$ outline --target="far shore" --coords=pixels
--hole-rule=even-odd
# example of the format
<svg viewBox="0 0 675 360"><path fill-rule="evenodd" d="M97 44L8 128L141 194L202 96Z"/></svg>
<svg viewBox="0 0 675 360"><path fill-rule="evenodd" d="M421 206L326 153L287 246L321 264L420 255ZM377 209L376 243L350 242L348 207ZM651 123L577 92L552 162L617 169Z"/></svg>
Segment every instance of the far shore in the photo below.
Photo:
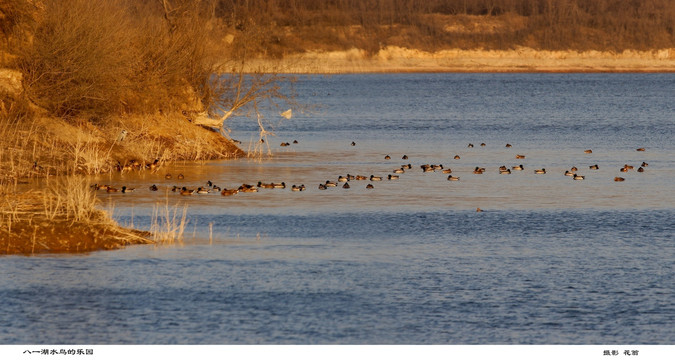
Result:
<svg viewBox="0 0 675 360"><path fill-rule="evenodd" d="M355 49L329 52L313 51L290 56L277 60L264 59L249 62L249 71L258 71L297 74L389 73L422 72L494 72L498 73L517 72L561 72L675 72L675 49L664 49L649 51L625 51L620 53L593 51L540 51L527 48L520 48L513 50L445 50L432 53L418 50L395 47L386 47L370 57L364 50Z"/></svg>

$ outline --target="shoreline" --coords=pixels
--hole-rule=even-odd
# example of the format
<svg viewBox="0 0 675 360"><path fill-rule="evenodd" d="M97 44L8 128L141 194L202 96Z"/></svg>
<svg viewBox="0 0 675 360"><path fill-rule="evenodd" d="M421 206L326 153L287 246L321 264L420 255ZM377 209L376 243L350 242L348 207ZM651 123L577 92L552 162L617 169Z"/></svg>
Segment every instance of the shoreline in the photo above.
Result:
<svg viewBox="0 0 675 360"><path fill-rule="evenodd" d="M626 51L619 53L592 51L541 51L528 48L519 48L512 50L465 50L455 49L430 52L390 46L382 49L376 54L369 57L365 50L353 49L345 51L309 51L303 54L290 55L282 59L257 59L247 63L247 71L257 71L296 74L339 74L362 73L421 73L444 72L469 73L525 73L529 72L544 73L664 73L675 72L675 49L664 49L648 51Z"/></svg>

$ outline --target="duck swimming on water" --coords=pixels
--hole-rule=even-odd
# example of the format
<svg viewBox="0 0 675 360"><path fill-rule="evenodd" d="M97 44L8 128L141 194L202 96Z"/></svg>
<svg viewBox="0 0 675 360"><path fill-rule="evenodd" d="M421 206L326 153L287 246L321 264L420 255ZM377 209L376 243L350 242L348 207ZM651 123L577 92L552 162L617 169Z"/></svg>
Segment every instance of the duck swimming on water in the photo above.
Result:
<svg viewBox="0 0 675 360"><path fill-rule="evenodd" d="M238 190L236 189L228 189L224 188L221 192L221 195L224 196L230 196L238 194Z"/></svg>

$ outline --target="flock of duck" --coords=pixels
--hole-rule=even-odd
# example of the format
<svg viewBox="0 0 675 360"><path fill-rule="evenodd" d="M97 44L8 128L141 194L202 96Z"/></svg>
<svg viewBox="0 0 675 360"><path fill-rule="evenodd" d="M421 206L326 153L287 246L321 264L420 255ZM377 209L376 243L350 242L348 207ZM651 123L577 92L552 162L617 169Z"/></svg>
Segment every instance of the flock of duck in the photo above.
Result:
<svg viewBox="0 0 675 360"><path fill-rule="evenodd" d="M256 192L260 189L287 189L286 182L274 183L266 183L259 181L255 184L242 184L236 188L221 188L209 180L202 186L195 188L176 185L168 188L173 192L185 196L215 193L219 193L223 196L232 196L240 193L251 193ZM394 169L387 176L365 175L339 175L336 181L328 180L317 185L319 190L327 190L328 188L340 186L348 190L356 181L369 181L365 188L374 189L374 182L386 180L390 181L399 179L401 174L412 171L413 167L409 162ZM121 172L146 169L155 172L159 170L159 159L144 165L137 161L133 160L124 165L118 164L117 169ZM460 181L460 177L452 174L452 169L445 167L441 164L423 164L419 166L422 172L440 172L448 175L447 181ZM136 190L126 186L118 187L107 185L93 184L92 188L110 193L128 193ZM505 165L500 166L498 170L499 174L510 174L515 171L524 171L525 167L520 164L509 167ZM584 180L585 176L578 173L579 169L575 166L565 171L563 175L570 177L574 180ZM290 186L291 191L306 191L305 184ZM483 174L487 170L483 167L477 166L473 169L472 174ZM633 170L634 166L626 164L618 170L623 173ZM547 174L546 168L533 169L534 174ZM645 161L638 167L637 172L643 172L648 165ZM149 187L149 191L157 191L161 188L154 184ZM613 180L617 182L625 181L624 177L616 176ZM599 166L595 164L589 166L589 170L599 170ZM515 159L526 159L524 154L516 154ZM185 179L184 174L178 174L175 178L179 180ZM165 174L165 179L170 180L175 177L171 174ZM391 155L385 155L384 160L391 160ZM408 160L408 155L402 155L401 160ZM590 155L593 151L588 149L583 152ZM290 146L290 143L282 143L281 146ZM473 148L474 144L469 143L467 148ZM511 148L512 144L506 144L505 148ZM459 160L460 156L455 154L454 159ZM639 148L635 150L642 152L645 148ZM350 146L356 146L356 142L352 142ZM481 143L480 147L485 147L486 143ZM297 140L292 142L297 145Z"/></svg>

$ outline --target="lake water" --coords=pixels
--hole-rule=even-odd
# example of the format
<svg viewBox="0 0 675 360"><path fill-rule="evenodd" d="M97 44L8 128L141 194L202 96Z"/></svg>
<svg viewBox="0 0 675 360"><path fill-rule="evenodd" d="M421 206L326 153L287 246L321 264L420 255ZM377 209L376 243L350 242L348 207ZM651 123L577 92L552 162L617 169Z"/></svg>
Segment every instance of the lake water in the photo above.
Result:
<svg viewBox="0 0 675 360"><path fill-rule="evenodd" d="M197 164L179 163L156 174L124 174L91 179L99 182L138 188L131 194L101 194L104 207L111 210L119 222L147 230L156 203L187 210L189 222L181 245L145 246L80 255L9 256L0 258L0 344L117 344L675 344L675 181L675 74L362 74L303 78L297 84L299 102L318 106L294 113L293 119L284 120L274 112L265 114L277 136L268 138L275 157L259 161L244 159ZM187 197L165 190L173 185L203 187L208 180L229 189L245 183L285 182L287 189L266 189L225 198L217 193ZM255 121L237 118L228 123L245 151L255 135ZM350 181L351 188L318 189L319 184L345 174L386 177L383 181ZM421 171L421 164L441 164L461 181L447 181L448 173ZM392 171L409 162L412 166L396 180L385 180ZM497 167L522 164L526 170L500 175ZM574 165L584 181L562 175ZM290 191L292 185L306 184L305 192ZM487 168L484 174L472 174L476 166ZM150 184L157 184L161 191L148 191ZM648 163L643 172L636 172L643 161ZM534 174L537 168L546 168L547 174ZM620 173L625 163L635 169ZM174 180L163 179L167 172L174 173ZM299 142L282 148L281 142Z"/></svg>

